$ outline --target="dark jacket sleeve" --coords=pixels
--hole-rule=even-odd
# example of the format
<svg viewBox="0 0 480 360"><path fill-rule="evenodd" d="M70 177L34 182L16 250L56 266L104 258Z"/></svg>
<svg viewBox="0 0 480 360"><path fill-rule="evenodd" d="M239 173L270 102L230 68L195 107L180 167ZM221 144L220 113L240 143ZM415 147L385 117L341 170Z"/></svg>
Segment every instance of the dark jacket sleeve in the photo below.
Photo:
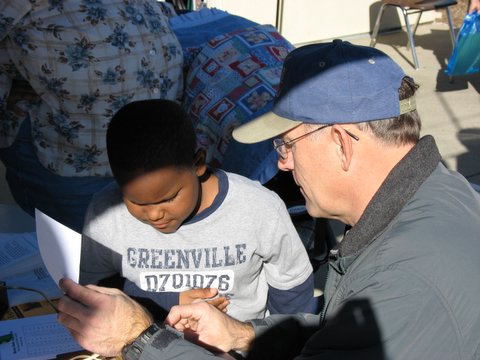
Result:
<svg viewBox="0 0 480 360"><path fill-rule="evenodd" d="M284 315L272 315L264 319L251 320L256 336L252 349L247 356L248 360L346 360L371 359L378 360L387 359L382 348L381 336L371 306L367 300L356 300L345 303L336 314L325 323L320 324L320 315L308 314ZM173 336L167 333L160 333L152 344L147 346L140 360L153 360L188 359L205 360L218 358L215 354L184 339L180 336Z"/></svg>
<svg viewBox="0 0 480 360"><path fill-rule="evenodd" d="M371 306L367 300L357 300L345 303L336 314L325 323L320 324L320 316L311 314L300 314L292 316L273 315L263 320L257 320L251 321L255 328L256 338L253 348L248 357L249 360L293 360L347 360L368 359L379 360L387 358L383 352L380 333Z"/></svg>
<svg viewBox="0 0 480 360"><path fill-rule="evenodd" d="M142 353L139 360L159 360L182 359L209 360L217 358L213 353L184 339L181 333L169 327L167 327L159 331L150 338L148 342L144 345Z"/></svg>

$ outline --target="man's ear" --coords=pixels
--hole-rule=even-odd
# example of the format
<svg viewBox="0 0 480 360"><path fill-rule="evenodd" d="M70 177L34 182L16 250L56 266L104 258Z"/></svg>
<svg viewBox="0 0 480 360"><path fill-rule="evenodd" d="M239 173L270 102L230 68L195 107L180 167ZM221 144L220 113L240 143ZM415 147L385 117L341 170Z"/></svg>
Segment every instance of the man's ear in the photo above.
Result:
<svg viewBox="0 0 480 360"><path fill-rule="evenodd" d="M341 166L344 171L348 171L349 170L353 155L353 147L352 145L353 139L346 133L344 128L338 125L332 125L332 134L334 141L337 145L337 154L341 162Z"/></svg>

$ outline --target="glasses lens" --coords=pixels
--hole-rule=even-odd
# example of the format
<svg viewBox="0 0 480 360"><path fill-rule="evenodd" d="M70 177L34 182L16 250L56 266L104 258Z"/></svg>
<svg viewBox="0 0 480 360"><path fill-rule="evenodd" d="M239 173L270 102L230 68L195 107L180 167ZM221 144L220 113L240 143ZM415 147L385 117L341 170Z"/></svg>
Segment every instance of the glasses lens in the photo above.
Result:
<svg viewBox="0 0 480 360"><path fill-rule="evenodd" d="M285 144L283 140L277 138L273 140L274 149L276 150L279 156L283 159L285 159L287 154L286 153Z"/></svg>

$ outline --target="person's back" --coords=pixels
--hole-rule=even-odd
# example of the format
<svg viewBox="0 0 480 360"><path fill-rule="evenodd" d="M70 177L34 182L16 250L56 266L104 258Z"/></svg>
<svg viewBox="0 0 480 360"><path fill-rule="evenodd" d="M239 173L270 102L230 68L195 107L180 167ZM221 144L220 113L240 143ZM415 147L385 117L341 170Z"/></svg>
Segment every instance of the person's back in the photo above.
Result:
<svg viewBox="0 0 480 360"><path fill-rule="evenodd" d="M127 279L125 291L136 297L152 300L165 310L182 301L180 293L193 288L217 288L222 295L229 297L228 313L239 319L262 318L270 312L314 311L312 268L305 249L293 225L283 202L275 193L264 188L258 183L238 175L210 169L204 164L204 150L195 151L195 136L192 125L178 104L164 100L131 102L114 115L107 133L107 146L112 169L117 183L106 188L95 196L88 211L84 229L81 270L81 283L97 283L101 280L119 274Z"/></svg>
<svg viewBox="0 0 480 360"><path fill-rule="evenodd" d="M19 205L32 214L35 207L80 232L85 209L92 194L113 179L107 159L105 140L106 128L113 114L126 103L134 100L155 98L180 99L183 90L182 57L180 44L171 30L158 2L151 0L143 0L130 3L120 0L111 0L99 2L81 2L70 0L55 2L41 0L25 4L14 1L4 1L0 7L5 26L0 31L0 97L7 97L0 105L5 112L0 135L1 156L7 168L7 177L12 193ZM26 97L26 88L30 88L30 95Z"/></svg>

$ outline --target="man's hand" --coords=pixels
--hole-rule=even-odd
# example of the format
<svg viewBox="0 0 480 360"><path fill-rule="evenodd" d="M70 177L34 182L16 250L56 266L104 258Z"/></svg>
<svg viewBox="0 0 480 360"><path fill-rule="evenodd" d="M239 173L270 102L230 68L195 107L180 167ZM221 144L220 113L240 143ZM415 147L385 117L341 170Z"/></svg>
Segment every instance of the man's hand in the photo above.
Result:
<svg viewBox="0 0 480 360"><path fill-rule="evenodd" d="M174 327L178 330L183 331L187 339L198 344L218 351L225 352L232 350L248 351L250 348L255 336L253 328L250 324L241 322L216 309L215 307L204 302L194 303L196 304L173 306L165 321L169 325Z"/></svg>
<svg viewBox="0 0 480 360"><path fill-rule="evenodd" d="M202 288L198 289L194 289L186 291L180 293L179 298L179 305L186 305L191 304L196 302L205 301L214 306L221 311L226 312L229 302L228 298L224 296L220 296L216 297L218 293L218 290L214 288Z"/></svg>
<svg viewBox="0 0 480 360"><path fill-rule="evenodd" d="M89 351L105 356L119 356L123 346L137 338L145 329L153 323L151 315L139 304L118 289L108 288L91 285L81 286L69 279L62 279L59 286L67 294L60 299L58 306L58 321L69 329L73 336L82 347Z"/></svg>

